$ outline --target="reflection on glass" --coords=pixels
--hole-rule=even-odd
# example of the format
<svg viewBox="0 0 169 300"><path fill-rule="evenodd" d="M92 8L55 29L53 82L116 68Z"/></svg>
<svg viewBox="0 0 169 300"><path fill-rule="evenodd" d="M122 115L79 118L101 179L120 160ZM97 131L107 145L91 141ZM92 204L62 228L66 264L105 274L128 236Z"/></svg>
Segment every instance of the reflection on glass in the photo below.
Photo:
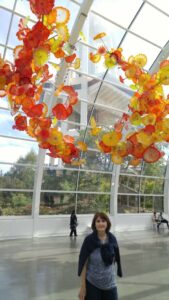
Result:
<svg viewBox="0 0 169 300"><path fill-rule="evenodd" d="M32 193L28 192L24 192L6 191L0 191L0 215L3 216L14 216L31 215L32 209Z"/></svg>
<svg viewBox="0 0 169 300"><path fill-rule="evenodd" d="M70 214L75 208L75 194L54 193L46 192L44 192L46 193L41 192L40 207L40 215L49 215L66 214Z"/></svg>
<svg viewBox="0 0 169 300"><path fill-rule="evenodd" d="M102 211L108 213L109 213L110 209L110 195L105 195L87 194L78 194L77 211L78 214L88 214L95 213L98 211Z"/></svg>

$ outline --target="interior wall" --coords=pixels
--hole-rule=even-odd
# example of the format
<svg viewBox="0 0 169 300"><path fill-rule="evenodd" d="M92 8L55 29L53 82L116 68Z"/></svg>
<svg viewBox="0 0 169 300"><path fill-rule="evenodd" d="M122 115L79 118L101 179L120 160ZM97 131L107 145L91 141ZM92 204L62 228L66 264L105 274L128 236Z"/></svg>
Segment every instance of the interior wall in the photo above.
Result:
<svg viewBox="0 0 169 300"><path fill-rule="evenodd" d="M40 216L35 220L31 217L16 217L12 218L10 217L0 217L0 239L6 239L36 237L59 236L68 236L70 232L69 224L70 216L61 215L59 216ZM110 217L112 224L112 231L126 231L139 230L152 229L153 227L151 217L152 219L152 214L119 214L115 217L111 216ZM77 233L80 235L89 233L91 231L90 227L93 215L77 215L79 224L77 228Z"/></svg>

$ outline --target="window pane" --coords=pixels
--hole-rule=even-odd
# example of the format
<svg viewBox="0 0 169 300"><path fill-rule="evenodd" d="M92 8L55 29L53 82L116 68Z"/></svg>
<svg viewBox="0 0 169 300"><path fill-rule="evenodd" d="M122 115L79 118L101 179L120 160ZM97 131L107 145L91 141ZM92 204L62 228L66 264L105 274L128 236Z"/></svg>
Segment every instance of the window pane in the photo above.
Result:
<svg viewBox="0 0 169 300"><path fill-rule="evenodd" d="M0 51L1 59L3 57L4 49L4 47L0 46Z"/></svg>
<svg viewBox="0 0 169 300"><path fill-rule="evenodd" d="M154 8L147 4L146 3L135 20L132 26L131 25L131 30L156 44L162 46L162 47L166 44L167 40L166 31L163 29L169 27L169 18ZM151 22L150 19L150 15L151 17ZM156 34L159 33L161 34Z"/></svg>
<svg viewBox="0 0 169 300"><path fill-rule="evenodd" d="M152 163L144 163L142 173L142 175L159 176L163 177L165 173L166 169L166 163L164 159L162 157L160 160L155 163L151 164Z"/></svg>
<svg viewBox="0 0 169 300"><path fill-rule="evenodd" d="M66 214L70 214L75 208L75 194L54 193L43 193L42 191L41 195L40 204L40 215L49 215Z"/></svg>
<svg viewBox="0 0 169 300"><path fill-rule="evenodd" d="M164 198L162 197L153 197L154 205L153 210L158 212L163 211L164 211Z"/></svg>
<svg viewBox="0 0 169 300"><path fill-rule="evenodd" d="M3 162L11 162L13 163L18 162L28 155L29 153L33 151L36 155L38 151L38 146L37 144L33 142L23 141L21 139L21 141L8 138L4 138L0 137L0 146L1 144L0 151L0 161Z"/></svg>
<svg viewBox="0 0 169 300"><path fill-rule="evenodd" d="M7 191L0 191L0 214L4 216L14 216L31 215L32 207L32 193L21 192Z"/></svg>
<svg viewBox="0 0 169 300"><path fill-rule="evenodd" d="M101 152L87 151L83 156L86 160L86 162L84 166L83 165L83 169L99 170L104 171L112 171L113 167L113 163L112 162L109 154L105 154Z"/></svg>
<svg viewBox="0 0 169 300"><path fill-rule="evenodd" d="M1 0L0 3L2 6L12 9L14 4L14 0Z"/></svg>
<svg viewBox="0 0 169 300"><path fill-rule="evenodd" d="M141 178L141 189L140 193L151 194L163 194L164 186L164 180L159 179L147 178Z"/></svg>
<svg viewBox="0 0 169 300"><path fill-rule="evenodd" d="M142 2L141 0L132 0L128 1L120 0L107 0L105 1L95 0L93 6L91 8L107 18L116 22L123 26L128 27L134 16L137 12Z"/></svg>
<svg viewBox="0 0 169 300"><path fill-rule="evenodd" d="M140 199L140 213L144 212L147 213L152 213L152 211L156 211L158 212L163 211L163 197L149 196L150 197L145 196L141 196Z"/></svg>
<svg viewBox="0 0 169 300"><path fill-rule="evenodd" d="M30 8L30 4L29 1L25 0L17 0L17 2L15 10L17 12L24 16L29 16L31 19L36 20L37 20L37 18L32 12Z"/></svg>
<svg viewBox="0 0 169 300"><path fill-rule="evenodd" d="M30 136L25 133L27 132L17 130L12 128L12 127L15 123L14 120L14 116L11 115L10 111L5 111L7 110L0 109L0 134L4 134L3 135L16 137L23 138L31 139L31 137Z"/></svg>
<svg viewBox="0 0 169 300"><path fill-rule="evenodd" d="M147 63L145 67L146 70L148 70L151 66L154 61L158 55L160 51L160 49L139 38L129 33L128 33L123 41L121 46L123 49L123 53L124 57L126 60L132 55L134 56L141 53L145 54L147 57Z"/></svg>
<svg viewBox="0 0 169 300"><path fill-rule="evenodd" d="M131 174L135 174L137 175L141 174L141 164L135 167L130 165L129 166L130 157L126 157L124 160L124 162L121 166L120 173L124 173L128 174L127 173Z"/></svg>
<svg viewBox="0 0 169 300"><path fill-rule="evenodd" d="M6 42L7 35L9 27L10 20L11 16L11 13L5 10L0 8L0 43L5 44Z"/></svg>
<svg viewBox="0 0 169 300"><path fill-rule="evenodd" d="M14 61L13 50L7 48L5 55L5 60L7 60L12 63L14 63Z"/></svg>
<svg viewBox="0 0 169 300"><path fill-rule="evenodd" d="M106 36L104 38L104 42L106 46L110 47L117 48L125 32L126 31L117 26L105 20L98 16L91 13L88 18L86 22L90 22L88 23L88 30L89 38L87 39L87 43L96 47L98 46L98 42L93 40L93 37L97 34L101 32L106 32ZM103 45L103 42L99 40L99 45ZM84 29L84 35L87 30ZM87 24L85 24L85 28L86 28Z"/></svg>
<svg viewBox="0 0 169 300"><path fill-rule="evenodd" d="M79 184L78 189L80 191L106 192L110 192L111 186L111 175L107 174L103 174L84 172L80 172Z"/></svg>
<svg viewBox="0 0 169 300"><path fill-rule="evenodd" d="M169 1L167 0L161 0L163 1L155 0L149 0L149 2L150 2L156 6L161 9L165 12L169 14Z"/></svg>
<svg viewBox="0 0 169 300"><path fill-rule="evenodd" d="M34 183L35 167L17 166L4 165L0 165L0 188L8 188L13 189L11 188L22 189L33 189ZM8 170L6 171L4 170L8 168Z"/></svg>
<svg viewBox="0 0 169 300"><path fill-rule="evenodd" d="M134 196L126 195L118 195L118 213L138 213L138 208L139 202L138 195Z"/></svg>
<svg viewBox="0 0 169 300"><path fill-rule="evenodd" d="M59 170L46 169L48 170L44 170L42 184L42 189L47 190L63 190L70 191L70 190L74 191L76 187L77 173L77 171L61 170L57 169Z"/></svg>
<svg viewBox="0 0 169 300"><path fill-rule="evenodd" d="M129 193L134 194L139 192L139 185L140 179L139 177L129 176L120 175L119 180L119 188L118 192L121 193Z"/></svg>
<svg viewBox="0 0 169 300"><path fill-rule="evenodd" d="M91 194L93 195L87 194L78 194L78 200L77 213L80 214L88 214L95 213L98 211L103 211L107 213L109 213L110 209L109 207L110 205L110 195L97 195Z"/></svg>

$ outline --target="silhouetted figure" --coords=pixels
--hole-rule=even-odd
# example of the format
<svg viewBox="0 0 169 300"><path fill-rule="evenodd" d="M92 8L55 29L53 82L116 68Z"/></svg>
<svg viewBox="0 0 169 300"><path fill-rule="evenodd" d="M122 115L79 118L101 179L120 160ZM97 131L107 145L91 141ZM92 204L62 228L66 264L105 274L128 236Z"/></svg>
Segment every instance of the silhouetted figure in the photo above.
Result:
<svg viewBox="0 0 169 300"><path fill-rule="evenodd" d="M75 213L75 211L72 211L70 218L70 228L71 230L70 235L71 237L74 233L74 236L77 236L77 233L76 228L78 224L77 221L77 217Z"/></svg>
<svg viewBox="0 0 169 300"><path fill-rule="evenodd" d="M157 226L158 230L159 228L162 223L166 223L169 230L169 223L167 219L163 218L163 214L161 211L158 217L158 222Z"/></svg>

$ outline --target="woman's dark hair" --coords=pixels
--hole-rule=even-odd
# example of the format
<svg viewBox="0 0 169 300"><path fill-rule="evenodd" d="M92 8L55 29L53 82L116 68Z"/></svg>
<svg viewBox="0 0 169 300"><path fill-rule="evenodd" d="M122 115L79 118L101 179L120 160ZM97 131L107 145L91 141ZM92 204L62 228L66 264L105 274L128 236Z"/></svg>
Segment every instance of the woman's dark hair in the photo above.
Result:
<svg viewBox="0 0 169 300"><path fill-rule="evenodd" d="M75 214L75 210L73 210L71 214Z"/></svg>
<svg viewBox="0 0 169 300"><path fill-rule="evenodd" d="M107 223L106 233L107 232L109 232L111 227L111 223L109 218L105 213L101 212L97 212L94 216L92 222L91 227L94 232L96 229L95 223L96 223L97 218L100 218L106 221Z"/></svg>

